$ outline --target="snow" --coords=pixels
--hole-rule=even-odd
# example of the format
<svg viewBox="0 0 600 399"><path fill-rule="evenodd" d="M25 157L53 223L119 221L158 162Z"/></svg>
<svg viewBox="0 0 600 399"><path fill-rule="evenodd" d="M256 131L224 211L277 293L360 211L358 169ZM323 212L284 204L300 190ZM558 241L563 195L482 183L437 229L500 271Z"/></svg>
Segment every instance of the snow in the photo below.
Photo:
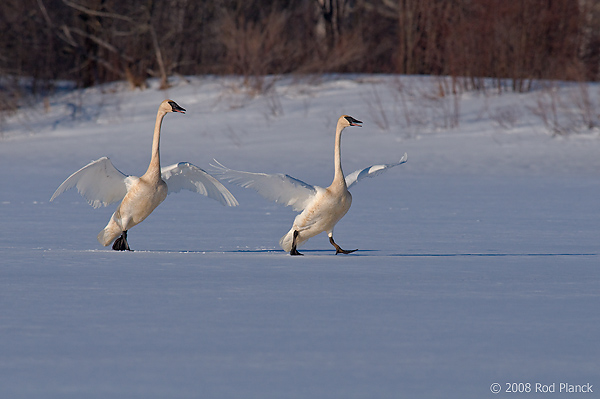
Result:
<svg viewBox="0 0 600 399"><path fill-rule="evenodd" d="M507 383L578 384L593 384L599 391L597 338L600 328L599 252L600 142L597 130L578 129L576 108L571 107L573 86L559 85L563 126L574 126L572 135L553 137L545 123L533 112L547 92L488 94L466 92L455 98L432 97L438 82L426 77L366 76L329 76L313 80L277 79L273 92L254 95L237 78L193 77L175 80L170 90L127 91L121 83L80 91L64 91L50 98L50 109L35 104L3 119L0 143L0 218L4 232L0 241L0 398L456 398L521 397L535 393L505 393ZM362 129L346 129L342 141L342 163L346 173L374 164L397 162L406 151L409 162L352 187L353 206L336 227L334 238L343 248L360 250L352 255L336 255L324 234L314 237L302 248L303 257L291 257L278 248L278 239L291 227L294 211L263 199L253 191L226 184L241 204L232 209L192 192L172 193L147 220L128 232L132 253L117 253L99 245L95 235L104 227L115 207L94 209L73 189L49 203L50 196L65 178L92 160L107 156L123 173L141 175L149 162L152 130L157 107L165 97L177 101L188 113L165 116L160 155L163 166L185 160L209 171L213 157L230 168L255 172L285 173L314 185L327 186L333 175L333 134L338 116L346 113L364 122ZM598 104L599 86L588 84L590 96ZM496 396L489 390L492 383L500 383L503 391Z"/></svg>

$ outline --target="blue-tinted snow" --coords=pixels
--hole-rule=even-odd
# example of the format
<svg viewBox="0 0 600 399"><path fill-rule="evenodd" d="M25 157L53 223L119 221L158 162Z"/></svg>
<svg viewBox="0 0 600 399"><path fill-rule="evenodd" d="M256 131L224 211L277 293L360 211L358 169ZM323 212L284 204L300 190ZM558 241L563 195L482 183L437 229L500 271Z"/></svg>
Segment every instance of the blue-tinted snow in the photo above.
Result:
<svg viewBox="0 0 600 399"><path fill-rule="evenodd" d="M439 99L433 106L427 79L402 77L414 90L398 94L398 77L360 77L301 82L286 78L276 85L277 92L251 98L234 78L190 78L167 90L128 91L115 86L53 96L50 111L33 106L5 119L0 144L0 217L3 232L0 241L0 397L7 398L456 398L517 397L509 393L491 394L490 384L512 382L593 384L599 391L600 273L600 142L596 131L553 138L529 110L539 104L537 93L492 95L465 94L460 100L460 124L449 129L451 103ZM117 253L100 246L95 238L115 208L92 209L73 189L50 203L50 195L67 176L93 159L108 155L117 168L127 174L142 174L149 163L152 131L157 105L168 96L188 110L186 115L166 115L161 144L163 165L186 160L208 170L213 157L232 168L257 172L286 173L311 184L327 186L332 178L333 136L336 118L345 113L364 121L363 129L346 129L342 142L342 160L346 174L374 163L392 163L408 152L408 163L353 187L353 207L335 229L335 240L344 248L361 250L349 256L335 255L324 234L313 238L301 250L305 257L291 257L280 250L276 242L290 228L294 211L266 201L252 191L227 185L242 205L230 209L189 191L171 195L148 219L128 232L133 253ZM378 110L376 96L384 100Z"/></svg>

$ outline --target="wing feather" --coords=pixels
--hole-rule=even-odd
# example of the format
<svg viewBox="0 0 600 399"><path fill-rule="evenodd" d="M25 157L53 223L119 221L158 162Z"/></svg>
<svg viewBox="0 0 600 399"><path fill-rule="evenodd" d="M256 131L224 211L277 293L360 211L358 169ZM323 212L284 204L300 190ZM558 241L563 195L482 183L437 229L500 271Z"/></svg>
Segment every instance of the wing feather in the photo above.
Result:
<svg viewBox="0 0 600 399"><path fill-rule="evenodd" d="M105 156L99 159L91 162L74 173L65 180L56 190L50 200L51 202L62 193L76 186L78 191L95 209L101 206L106 206L112 203L122 200L126 193L129 186L135 177L131 177L124 174L115 168L110 159Z"/></svg>
<svg viewBox="0 0 600 399"><path fill-rule="evenodd" d="M216 169L215 173L219 178L242 187L253 189L266 199L280 203L286 206L290 206L296 211L302 211L307 205L316 193L316 188L302 181L285 174L274 174L256 173L233 170L226 167L215 160L216 165L211 165Z"/></svg>
<svg viewBox="0 0 600 399"><path fill-rule="evenodd" d="M182 162L180 163L171 165L161 169L162 178L167 183L168 193L177 192L184 189L199 193L215 200L226 206L235 206L240 205L235 198L218 180L200 168L188 162Z"/></svg>
<svg viewBox="0 0 600 399"><path fill-rule="evenodd" d="M368 167L354 172L350 174L345 177L347 187L349 188L357 183L361 180L365 178L373 177L382 173L393 167L400 165L407 162L407 154L405 153L399 162L390 164L372 165Z"/></svg>

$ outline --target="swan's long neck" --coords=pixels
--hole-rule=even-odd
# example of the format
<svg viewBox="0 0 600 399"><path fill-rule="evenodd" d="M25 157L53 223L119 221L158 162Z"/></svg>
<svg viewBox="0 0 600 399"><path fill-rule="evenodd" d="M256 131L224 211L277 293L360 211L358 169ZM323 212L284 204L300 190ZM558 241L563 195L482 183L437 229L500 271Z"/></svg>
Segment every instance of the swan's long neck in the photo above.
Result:
<svg viewBox="0 0 600 399"><path fill-rule="evenodd" d="M345 187L345 180L341 164L341 138L343 127L338 123L336 130L335 142L334 153L334 177L333 184L343 184Z"/></svg>
<svg viewBox="0 0 600 399"><path fill-rule="evenodd" d="M166 114L167 113L159 109L157 116L154 131L150 164L146 172L145 176L156 180L160 179L161 175L160 156L160 141L161 127L163 119Z"/></svg>

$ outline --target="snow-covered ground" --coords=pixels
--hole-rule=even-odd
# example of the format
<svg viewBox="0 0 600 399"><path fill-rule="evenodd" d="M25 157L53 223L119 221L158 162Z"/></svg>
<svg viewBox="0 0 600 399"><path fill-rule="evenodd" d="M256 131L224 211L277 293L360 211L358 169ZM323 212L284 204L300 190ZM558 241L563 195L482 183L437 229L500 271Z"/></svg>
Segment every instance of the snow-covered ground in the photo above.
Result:
<svg viewBox="0 0 600 399"><path fill-rule="evenodd" d="M282 78L269 93L253 95L235 78L195 77L176 80L170 90L129 91L117 84L81 91L65 91L3 120L0 126L0 219L3 231L0 242L0 398L443 398L530 397L538 384L557 384L553 397L599 397L600 317L600 137L596 129L583 130L589 109L579 104L582 87L563 85L526 94L468 93L440 96L440 81L423 77L343 76L300 80ZM49 203L52 193L67 176L92 160L106 155L124 173L140 175L147 169L156 108L165 97L177 101L188 113L165 116L160 154L163 166L185 160L208 170L213 158L234 169L270 173L283 172L315 185L328 186L333 176L333 138L336 118L345 113L363 121L365 127L345 129L342 141L342 161L346 174L374 163L391 163L407 152L409 162L353 187L353 206L335 229L335 240L346 249L360 248L354 255L336 255L324 234L313 238L302 249L305 257L291 257L278 248L278 239L290 229L295 212L264 200L253 191L227 185L241 205L230 209L190 191L170 195L147 220L128 232L132 253L117 253L99 245L96 238L116 206L94 210L72 189ZM594 393L559 393L560 383L593 384ZM506 393L507 383L530 383L531 393ZM596 109L600 87L588 84L585 92ZM489 387L498 382L503 392L494 395ZM572 133L553 138L550 129Z"/></svg>

